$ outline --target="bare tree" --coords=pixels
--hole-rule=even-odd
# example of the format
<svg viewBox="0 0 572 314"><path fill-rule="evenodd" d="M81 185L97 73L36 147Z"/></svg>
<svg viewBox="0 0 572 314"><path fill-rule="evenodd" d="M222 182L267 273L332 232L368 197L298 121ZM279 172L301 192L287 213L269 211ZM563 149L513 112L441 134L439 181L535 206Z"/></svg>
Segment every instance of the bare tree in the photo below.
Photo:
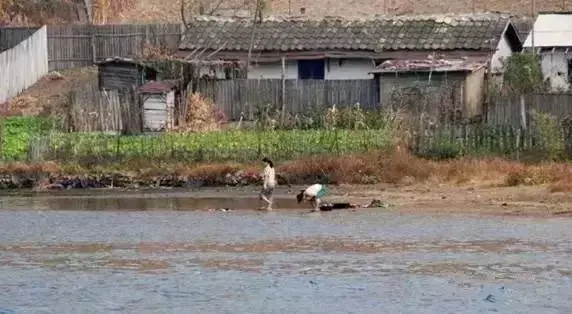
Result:
<svg viewBox="0 0 572 314"><path fill-rule="evenodd" d="M206 0L180 0L180 10L181 20L187 29L190 25L190 23L195 15L205 15L210 16L215 15L221 11L225 6L227 4L233 3L233 0L216 0L212 1Z"/></svg>

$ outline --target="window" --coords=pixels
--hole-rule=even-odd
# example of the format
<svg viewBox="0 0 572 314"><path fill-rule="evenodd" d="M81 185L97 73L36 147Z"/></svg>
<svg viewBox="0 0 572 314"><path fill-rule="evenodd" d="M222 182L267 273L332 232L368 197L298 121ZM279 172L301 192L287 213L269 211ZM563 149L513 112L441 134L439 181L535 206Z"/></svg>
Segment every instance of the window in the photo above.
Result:
<svg viewBox="0 0 572 314"><path fill-rule="evenodd" d="M320 60L298 60L298 79L324 79L325 75L325 63L324 58Z"/></svg>

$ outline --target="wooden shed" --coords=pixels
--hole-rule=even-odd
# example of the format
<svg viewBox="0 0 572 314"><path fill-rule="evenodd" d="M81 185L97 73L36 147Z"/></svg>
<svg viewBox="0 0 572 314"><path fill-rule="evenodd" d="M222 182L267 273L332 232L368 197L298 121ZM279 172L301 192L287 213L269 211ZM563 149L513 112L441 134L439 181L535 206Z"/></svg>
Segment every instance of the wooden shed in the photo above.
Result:
<svg viewBox="0 0 572 314"><path fill-rule="evenodd" d="M387 60L380 65L372 72L378 81L380 90L380 102L382 106L392 105L396 101L406 106L408 110L419 113L424 112L433 116L448 111L457 116L470 119L480 116L483 112L483 104L486 68L486 60L469 60L423 59L421 60ZM396 95L398 99L394 99Z"/></svg>
<svg viewBox="0 0 572 314"><path fill-rule="evenodd" d="M155 68L148 64L133 59L114 57L116 58L109 58L97 64L98 68L98 81L99 89L109 89L107 90L132 88L134 86L138 87L150 81L157 80L158 72Z"/></svg>
<svg viewBox="0 0 572 314"><path fill-rule="evenodd" d="M143 132L161 132L172 129L175 124L175 113L177 102L177 95L179 82L175 80L167 80L163 81L151 81L139 87L138 92L141 96L143 111Z"/></svg>

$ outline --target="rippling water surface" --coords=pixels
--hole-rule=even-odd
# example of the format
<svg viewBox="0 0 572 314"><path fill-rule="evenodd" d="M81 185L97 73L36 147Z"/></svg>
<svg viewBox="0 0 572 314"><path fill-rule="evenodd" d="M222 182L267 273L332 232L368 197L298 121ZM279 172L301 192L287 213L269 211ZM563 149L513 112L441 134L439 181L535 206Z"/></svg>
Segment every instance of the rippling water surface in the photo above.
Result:
<svg viewBox="0 0 572 314"><path fill-rule="evenodd" d="M261 213L253 211L212 212L184 210L198 201L183 196L158 198L149 196L139 197L131 203L82 197L36 198L2 198L0 216L0 313L376 313L572 313L572 220L565 218L546 219L514 217L422 215L404 215L380 209L342 211L308 215L296 210ZM227 205L246 201L238 200L225 200ZM136 211L138 206L149 210Z"/></svg>

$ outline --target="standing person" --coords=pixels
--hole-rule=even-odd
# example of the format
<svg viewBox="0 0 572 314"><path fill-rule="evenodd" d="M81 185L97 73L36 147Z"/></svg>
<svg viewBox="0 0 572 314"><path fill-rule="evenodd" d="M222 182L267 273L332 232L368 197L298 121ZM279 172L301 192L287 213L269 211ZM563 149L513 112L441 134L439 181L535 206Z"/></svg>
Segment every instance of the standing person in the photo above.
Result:
<svg viewBox="0 0 572 314"><path fill-rule="evenodd" d="M263 187L260 193L260 198L267 203L266 210L271 211L273 202L273 192L276 185L276 179L275 170L273 162L269 159L265 157L262 161L266 164L263 174Z"/></svg>
<svg viewBox="0 0 572 314"><path fill-rule="evenodd" d="M311 203L313 207L312 211L314 212L319 211L319 207L321 202L321 198L326 195L326 190L322 184L314 184L303 190L296 196L298 203L300 203L305 200Z"/></svg>

